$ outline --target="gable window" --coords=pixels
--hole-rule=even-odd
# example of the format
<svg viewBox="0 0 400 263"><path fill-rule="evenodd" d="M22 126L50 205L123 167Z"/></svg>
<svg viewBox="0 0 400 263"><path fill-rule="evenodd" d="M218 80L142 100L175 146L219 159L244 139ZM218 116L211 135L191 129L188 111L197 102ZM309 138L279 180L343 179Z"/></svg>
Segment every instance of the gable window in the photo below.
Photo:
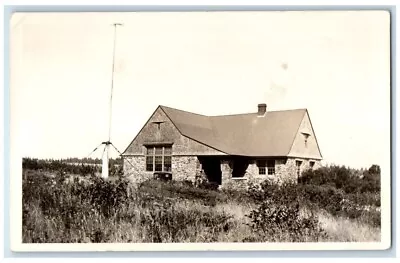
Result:
<svg viewBox="0 0 400 263"><path fill-rule="evenodd" d="M274 175L275 173L275 160L269 160L268 159L267 164L268 175Z"/></svg>
<svg viewBox="0 0 400 263"><path fill-rule="evenodd" d="M160 128L162 127L160 125L165 122L163 121L153 121L152 123L157 125L158 130L162 129Z"/></svg>
<svg viewBox="0 0 400 263"><path fill-rule="evenodd" d="M310 137L310 133L307 131L303 131L300 133L302 133L304 137L305 147L307 147L308 138Z"/></svg>
<svg viewBox="0 0 400 263"><path fill-rule="evenodd" d="M146 171L154 172L157 171L162 171L167 172L171 171L171 161L172 147L170 146L146 146Z"/></svg>
<svg viewBox="0 0 400 263"><path fill-rule="evenodd" d="M301 167L302 161L300 161L296 160L296 173L298 177L300 177L301 169Z"/></svg>

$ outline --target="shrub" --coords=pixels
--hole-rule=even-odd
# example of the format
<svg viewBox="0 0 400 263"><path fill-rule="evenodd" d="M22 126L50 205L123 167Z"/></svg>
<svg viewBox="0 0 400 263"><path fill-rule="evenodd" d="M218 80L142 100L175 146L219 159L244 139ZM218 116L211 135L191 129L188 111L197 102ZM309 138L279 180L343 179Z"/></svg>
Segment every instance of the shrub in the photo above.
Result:
<svg viewBox="0 0 400 263"><path fill-rule="evenodd" d="M326 234L319 225L317 217L312 214L304 217L300 215L300 207L299 202L295 201L291 204L283 203L276 203L270 200L266 200L260 205L258 209L252 211L248 216L251 221L250 225L254 231L261 235L263 240L271 240L275 241L280 240L282 236L287 236L291 242L317 241L327 236Z"/></svg>
<svg viewBox="0 0 400 263"><path fill-rule="evenodd" d="M343 190L347 193L380 192L380 167L376 165L372 165L369 169L364 171L361 177L359 176L360 172L353 169L350 169L343 166L336 166L322 167L318 169L314 170L309 170L305 171L299 179L299 184L324 185L330 185Z"/></svg>
<svg viewBox="0 0 400 263"><path fill-rule="evenodd" d="M275 203L281 203L288 206L295 201L299 202L305 207L309 209L324 209L333 215L360 220L374 226L379 226L381 220L378 220L380 212L375 208L380 206L380 195L378 190L379 184L376 179L379 175L371 175L367 170L365 176L362 178L355 176L355 172L345 167L331 166L318 169L305 171L298 184L289 184L277 185L272 183L267 180L262 183L260 187L253 187L249 188L248 196L257 202L262 202L269 199ZM368 188L368 191L363 189Z"/></svg>
<svg viewBox="0 0 400 263"><path fill-rule="evenodd" d="M362 208L350 208L353 207L365 207L369 206L380 207L380 167L377 165L373 165L367 170L359 171L341 166L333 166L325 167L315 170L309 170L303 173L299 181L299 187L304 187L306 198L307 199L333 214L339 214L347 217L354 218L360 217ZM342 205L342 200L346 200L353 205L349 208L345 209ZM374 225L378 221L374 220Z"/></svg>
<svg viewBox="0 0 400 263"><path fill-rule="evenodd" d="M198 184L198 186L200 189L213 190L218 190L219 186L218 183L212 182L202 181L202 182Z"/></svg>
<svg viewBox="0 0 400 263"><path fill-rule="evenodd" d="M158 203L151 209L147 209L141 214L140 221L141 226L145 229L146 233L145 242L154 242L158 243L163 242L178 242L189 239L191 234L195 235L202 230L206 230L210 235L205 238L204 242L216 242L219 232L229 230L232 224L228 221L232 218L224 213L219 214L210 212L205 212L198 210L188 209L186 210L178 209L171 200L164 200L164 202ZM194 233L190 233L189 231L194 231Z"/></svg>
<svg viewBox="0 0 400 263"><path fill-rule="evenodd" d="M207 188L208 187L199 188L201 187L196 187L191 183L183 181L184 182L178 181L163 182L152 180L148 180L140 184L139 190L151 193L159 199L163 199L164 197L175 198L180 198L190 200L194 200L199 201L203 204L209 206L215 206L218 202L222 202L226 201L226 195L219 191L217 191L211 187Z"/></svg>

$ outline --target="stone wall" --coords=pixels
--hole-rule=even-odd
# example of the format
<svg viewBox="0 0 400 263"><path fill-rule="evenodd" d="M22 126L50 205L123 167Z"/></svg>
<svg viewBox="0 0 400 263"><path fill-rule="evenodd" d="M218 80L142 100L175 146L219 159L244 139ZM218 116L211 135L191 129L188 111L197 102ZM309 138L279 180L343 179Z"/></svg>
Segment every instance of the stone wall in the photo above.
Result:
<svg viewBox="0 0 400 263"><path fill-rule="evenodd" d="M221 188L240 189L248 189L249 185L259 184L265 180L265 175L258 175L258 168L255 160L249 160L249 164L243 177L232 177L233 165L231 160L224 160L221 162L222 180Z"/></svg>
<svg viewBox="0 0 400 263"><path fill-rule="evenodd" d="M297 182L296 166L294 165L296 164L294 159L289 158L287 159L280 159L280 160L276 162L275 174L274 177L275 177L273 181L277 182L278 184L287 183L293 183Z"/></svg>
<svg viewBox="0 0 400 263"><path fill-rule="evenodd" d="M145 169L145 163L146 161L145 156L126 156L122 159L124 159L123 164L124 175L135 183L139 183L144 181L153 177L153 172L147 172Z"/></svg>
<svg viewBox="0 0 400 263"><path fill-rule="evenodd" d="M297 158L276 159L275 164L275 175L259 175L259 173L256 160L250 160L244 176L239 178L232 178L233 161L226 158L226 159L221 160L221 167L222 177L221 188L247 189L250 186L259 184L266 180L279 184L286 182L296 183L297 181L296 160L303 161L300 168L302 172L310 168L309 164L310 160L315 162L313 169L321 168L321 162L318 160L313 160ZM206 176L202 172L202 168L197 156L172 156L172 180L188 180L193 182L197 182L206 180ZM134 182L140 182L153 177L153 172L149 172L145 171L145 156L124 156L124 175L126 175Z"/></svg>
<svg viewBox="0 0 400 263"><path fill-rule="evenodd" d="M199 172L201 168L200 164L196 156L172 156L172 180L189 180L195 183L196 176ZM124 171L124 175L128 178L132 180L132 182L139 183L148 179L153 178L153 172L146 171L145 156L125 156L123 165Z"/></svg>
<svg viewBox="0 0 400 263"><path fill-rule="evenodd" d="M221 188L229 188L229 184L231 183L232 179L232 174L233 168L232 161L228 160L222 160L221 163L222 180L221 181Z"/></svg>
<svg viewBox="0 0 400 263"><path fill-rule="evenodd" d="M228 160L222 161L221 165L222 175L222 183L221 188L246 189L251 186L258 185L264 181L267 180L273 183L279 184L286 183L296 183L297 179L296 160L302 161L300 168L301 173L306 170L311 168L309 165L309 159L290 158L275 159L275 175L269 175L267 174L263 175L259 175L259 172L256 160L250 160L246 171L243 177L237 178L232 178L232 166L231 161ZM318 160L310 160L315 162L313 169L321 168L321 162Z"/></svg>
<svg viewBox="0 0 400 263"><path fill-rule="evenodd" d="M200 165L197 157L195 156L173 156L172 159L172 176L173 180L180 180L178 181L187 180L194 182L196 178L196 174L198 174L199 165Z"/></svg>
<svg viewBox="0 0 400 263"><path fill-rule="evenodd" d="M311 169L310 162L310 161L314 161L315 163L312 169L314 170L320 168L321 164L320 160L309 159L297 158L288 158L285 163L277 165L276 170L276 175L278 179L279 183L287 182L296 183L298 178L297 172L296 161L300 161L302 162L300 168L300 174L309 169Z"/></svg>

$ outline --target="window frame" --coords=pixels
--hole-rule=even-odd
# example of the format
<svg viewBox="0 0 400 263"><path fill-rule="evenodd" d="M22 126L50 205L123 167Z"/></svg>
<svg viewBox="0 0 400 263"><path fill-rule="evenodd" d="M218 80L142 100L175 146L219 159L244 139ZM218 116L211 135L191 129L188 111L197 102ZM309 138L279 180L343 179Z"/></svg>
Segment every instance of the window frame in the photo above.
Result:
<svg viewBox="0 0 400 263"><path fill-rule="evenodd" d="M303 163L304 162L300 160L296 160L295 162L296 170L297 177L300 177L301 173L301 166Z"/></svg>
<svg viewBox="0 0 400 263"><path fill-rule="evenodd" d="M258 169L258 175L264 175L262 176L269 175L275 175L276 173L276 160L274 159L258 159L256 162Z"/></svg>
<svg viewBox="0 0 400 263"><path fill-rule="evenodd" d="M145 160L145 168L146 172L171 172L172 170L172 145L144 145L146 149ZM169 157L169 169L166 169L167 165L166 167L165 157ZM168 153L166 154L165 148L170 149ZM152 164L148 163L149 158L151 158L152 162ZM152 170L148 169L151 164ZM149 149L151 149L151 154L149 154ZM161 152L156 150L161 148ZM160 158L161 156L161 163L159 163ZM156 159L158 159L157 163Z"/></svg>
<svg viewBox="0 0 400 263"><path fill-rule="evenodd" d="M276 171L276 161L274 160L267 160L266 164L267 174L268 175L275 175ZM271 165L272 164L274 165Z"/></svg>
<svg viewBox="0 0 400 263"><path fill-rule="evenodd" d="M258 175L267 175L267 165L266 160L264 160L260 159L256 161L256 163L258 170Z"/></svg>

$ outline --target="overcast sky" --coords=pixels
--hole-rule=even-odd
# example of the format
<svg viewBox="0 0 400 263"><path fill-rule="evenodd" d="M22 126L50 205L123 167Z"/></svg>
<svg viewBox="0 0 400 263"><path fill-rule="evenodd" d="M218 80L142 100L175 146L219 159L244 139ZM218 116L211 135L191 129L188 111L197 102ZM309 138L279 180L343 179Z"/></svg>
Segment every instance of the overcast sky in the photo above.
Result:
<svg viewBox="0 0 400 263"><path fill-rule="evenodd" d="M390 127L390 43L389 14L383 11L325 12L206 12L170 13L79 13L15 14L11 22L11 149L19 148L20 155L43 158L86 157L100 142L108 140L108 105L110 96L114 21L124 23L117 30L116 61L115 67L111 141L123 152L159 104L207 115L214 115L256 112L258 103L267 103L269 110L304 108L308 109L320 148L325 162L348 165L354 167L369 167L372 163L381 164L389 159ZM92 156L101 157L101 151Z"/></svg>

